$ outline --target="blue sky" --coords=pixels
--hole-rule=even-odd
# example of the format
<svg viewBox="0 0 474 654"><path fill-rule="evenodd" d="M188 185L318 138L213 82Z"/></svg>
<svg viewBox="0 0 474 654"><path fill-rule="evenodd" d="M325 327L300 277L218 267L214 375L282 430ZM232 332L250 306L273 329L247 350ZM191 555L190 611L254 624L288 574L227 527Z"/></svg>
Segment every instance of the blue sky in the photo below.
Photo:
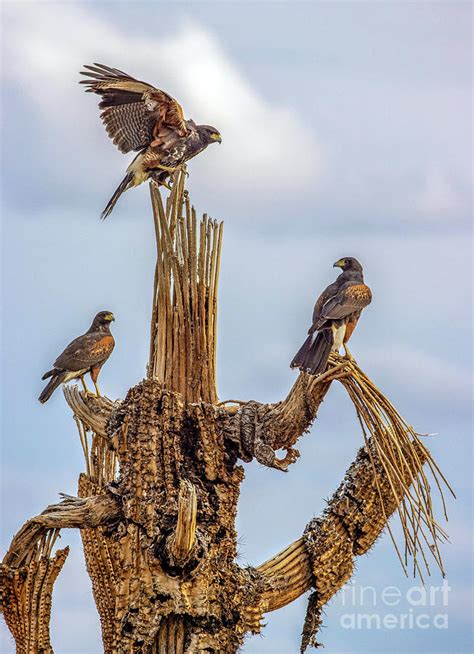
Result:
<svg viewBox="0 0 474 654"><path fill-rule="evenodd" d="M449 503L451 543L443 549L449 584L448 629L344 629L342 595L327 606L322 639L329 652L471 652L471 425L471 289L470 3L449 2L71 3L3 3L2 304L4 309L2 369L2 549L25 520L56 500L58 491L74 494L83 459L72 418L59 392L45 407L37 403L42 374L71 339L86 329L96 311L110 308L115 314L116 350L101 374L103 390L112 398L120 397L145 374L153 265L153 232L146 186L125 194L105 224L97 219L129 162L108 139L98 119L96 101L77 86L79 67L94 60L115 66L167 90L181 101L187 116L220 127L224 144L209 149L190 164L189 191L198 209L225 221L219 316L219 396L274 401L284 396L296 377L287 366L306 333L315 297L333 278L332 262L347 254L361 259L375 297L351 342L355 358L420 432L437 432L431 447L459 496ZM334 385L310 434L300 441L301 457L286 476L253 463L246 465L238 521L242 563L258 564L299 536L308 520L322 510L363 441L344 389ZM64 531L62 541L73 549L56 585L52 625L53 646L59 654L92 654L101 651L99 629L77 534ZM368 556L358 560L354 586L398 587L403 597L394 614L420 612L405 597L416 581L405 579L386 535ZM305 608L305 598L268 617L264 636L247 640L244 653L297 653ZM1 650L13 653L11 638L2 624ZM437 570L427 584L440 585ZM429 615L445 610L436 602ZM364 605L351 612L374 612ZM388 612L379 599L375 611Z"/></svg>

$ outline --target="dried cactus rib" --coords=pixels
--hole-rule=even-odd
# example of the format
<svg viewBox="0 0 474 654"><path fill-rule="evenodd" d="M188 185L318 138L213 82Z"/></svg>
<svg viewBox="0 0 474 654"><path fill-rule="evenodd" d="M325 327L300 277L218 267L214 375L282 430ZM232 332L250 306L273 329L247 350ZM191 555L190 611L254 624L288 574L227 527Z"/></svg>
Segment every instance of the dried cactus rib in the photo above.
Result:
<svg viewBox="0 0 474 654"><path fill-rule="evenodd" d="M443 573L443 566L438 544L438 540L446 538L446 534L437 523L434 517L430 483L423 469L423 462L428 465L437 486L444 508L445 502L441 483L445 483L448 489L452 491L429 452L422 444L414 430L399 414L390 402L352 359L347 363L350 374L341 379L355 408L367 446L370 438L373 447L366 448L372 459L372 468L375 485L378 489L382 514L387 518L386 496L382 493L380 481L381 473L388 482L391 495L397 498L397 510L401 523L405 540L404 555L400 552L390 527L388 529L402 566L406 573L408 558L412 558L414 571L422 576L422 570L418 559L420 556L429 575L428 551L432 556Z"/></svg>
<svg viewBox="0 0 474 654"><path fill-rule="evenodd" d="M53 587L56 579L69 553L69 547L56 551L55 555L50 557L50 545L55 536L51 536L47 541L45 548L39 552L37 557L31 558L29 562L19 567L11 567L4 562L0 566L0 575L3 589L2 600L2 610L7 624L16 642L16 648L17 654L28 654L35 652L52 653L49 629Z"/></svg>
<svg viewBox="0 0 474 654"><path fill-rule="evenodd" d="M76 385L68 386L64 385L63 390L64 396L74 415L84 423L86 429L90 429L103 438L108 438L106 428L115 405L111 400L105 397L97 397L94 395L81 392Z"/></svg>
<svg viewBox="0 0 474 654"><path fill-rule="evenodd" d="M173 561L182 566L188 558L195 544L196 536L197 493L192 483L187 480L181 480L180 489L178 500L178 514L176 528L169 540L169 551Z"/></svg>
<svg viewBox="0 0 474 654"><path fill-rule="evenodd" d="M151 650L151 654L184 654L185 630L185 622L181 616L170 616L163 619L160 625L155 641L152 646Z"/></svg>
<svg viewBox="0 0 474 654"><path fill-rule="evenodd" d="M276 610L290 603L310 588L312 580L312 573L308 556L303 538L300 538L278 554L256 568L256 571L263 575L266 583L265 588L262 594L260 607L263 612Z"/></svg>
<svg viewBox="0 0 474 654"><path fill-rule="evenodd" d="M62 528L71 528L94 527L102 524L106 524L118 518L120 514L120 510L115 499L110 496L94 496L82 499L67 496L64 500L57 504L48 506L41 514L27 521L12 540L10 547L4 558L4 563L11 567L18 567L32 558L42 556L42 549L45 542L49 550L52 542L45 537L52 530L58 530Z"/></svg>
<svg viewBox="0 0 474 654"><path fill-rule="evenodd" d="M220 255L222 244L222 225L204 215L198 229L195 211L184 188L185 174L181 171L176 174L172 191L164 207L159 189L154 184L150 184L155 230L157 241L157 261L155 270L148 377L162 381L168 389L181 393L186 401L195 402L201 400L211 403L217 402L215 356L216 350L217 300Z"/></svg>
<svg viewBox="0 0 474 654"><path fill-rule="evenodd" d="M101 528L91 529L81 529L81 534L87 570L92 582L92 589L101 624L104 653L111 654L115 651L116 631L114 620L117 594L117 576L114 563L118 560L117 553L117 543L105 537ZM98 487L84 474L79 477L78 491L80 497L91 495L98 492Z"/></svg>
<svg viewBox="0 0 474 654"><path fill-rule="evenodd" d="M112 412L120 407L120 402L112 402L106 398L91 398L74 387L65 388L66 399L73 412L85 461L85 475L95 489L94 494L99 494L116 478L119 452L116 452L116 445L115 440L110 438L107 430ZM80 411L76 411L78 407L82 407Z"/></svg>

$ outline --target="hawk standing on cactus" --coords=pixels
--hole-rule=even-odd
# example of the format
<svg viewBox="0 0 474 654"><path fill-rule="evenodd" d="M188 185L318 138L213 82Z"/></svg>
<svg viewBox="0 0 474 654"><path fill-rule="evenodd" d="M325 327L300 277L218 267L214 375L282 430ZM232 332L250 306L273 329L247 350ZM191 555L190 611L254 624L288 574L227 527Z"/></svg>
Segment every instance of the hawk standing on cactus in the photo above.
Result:
<svg viewBox="0 0 474 654"><path fill-rule="evenodd" d="M372 294L370 288L364 284L363 269L361 265L354 257L345 257L334 263L332 267L339 267L343 271L334 282L325 289L318 299L314 307L312 325L308 331L308 337L292 361L291 366L314 375L324 373L331 350L338 352L343 345L347 356L351 357L347 344L356 326L362 311L372 301Z"/></svg>
<svg viewBox="0 0 474 654"><path fill-rule="evenodd" d="M102 367L114 349L115 342L110 330L110 323L116 319L110 311L102 311L96 315L88 331L71 342L53 364L53 368L44 374L42 379L51 378L38 399L41 403L45 403L60 384L75 379L80 379L85 391L89 392L84 381L84 376L89 373L94 384L97 396L101 397L97 384L99 373Z"/></svg>
<svg viewBox="0 0 474 654"><path fill-rule="evenodd" d="M99 64L85 66L81 74L88 78L79 82L87 86L86 91L98 94L102 99L99 105L102 120L110 137L122 153L139 152L128 168L125 176L102 213L102 218L106 218L111 212L121 194L132 187L137 186L148 179L153 179L158 185L166 185L168 177L187 161L201 152L211 143L222 142L218 129L208 125L198 125L192 120L185 120L182 108L178 102L165 92L146 83L135 79L122 71Z"/></svg>

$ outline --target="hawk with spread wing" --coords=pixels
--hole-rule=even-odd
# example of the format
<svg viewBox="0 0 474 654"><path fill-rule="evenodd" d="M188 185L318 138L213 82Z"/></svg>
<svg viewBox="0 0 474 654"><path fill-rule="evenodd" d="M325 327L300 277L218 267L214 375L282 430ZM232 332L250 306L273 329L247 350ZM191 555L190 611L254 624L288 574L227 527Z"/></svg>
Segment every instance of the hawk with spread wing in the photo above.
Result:
<svg viewBox="0 0 474 654"><path fill-rule="evenodd" d="M84 66L85 70L80 73L88 78L80 81L87 86L86 91L98 94L102 99L99 105L102 120L110 137L122 153L139 152L129 166L125 176L102 213L102 218L106 218L111 212L121 194L131 188L140 184L148 179L152 179L160 185L166 185L168 177L187 161L201 152L211 143L222 142L218 129L208 125L198 125L192 120L185 120L182 108L178 102L165 92L146 83L135 79L122 71L99 64Z"/></svg>
<svg viewBox="0 0 474 654"><path fill-rule="evenodd" d="M39 397L40 403L45 403L51 396L58 386L73 379L80 379L85 391L88 392L84 379L85 374L89 373L94 384L97 396L101 397L97 384L99 373L101 368L112 352L115 344L114 339L110 331L110 323L115 319L110 311L102 311L96 315L88 331L71 342L53 364L53 368L44 374L42 379L51 378Z"/></svg>
<svg viewBox="0 0 474 654"><path fill-rule="evenodd" d="M364 283L363 269L360 263L353 257L345 257L334 263L334 267L339 267L343 271L338 277L335 282L329 285L321 294L314 307L312 325L308 331L308 337L291 362L291 367L316 375L325 371L328 359L331 351L338 351L344 345L346 356L351 357L347 344L357 324L363 308L370 304L372 297L371 289Z"/></svg>

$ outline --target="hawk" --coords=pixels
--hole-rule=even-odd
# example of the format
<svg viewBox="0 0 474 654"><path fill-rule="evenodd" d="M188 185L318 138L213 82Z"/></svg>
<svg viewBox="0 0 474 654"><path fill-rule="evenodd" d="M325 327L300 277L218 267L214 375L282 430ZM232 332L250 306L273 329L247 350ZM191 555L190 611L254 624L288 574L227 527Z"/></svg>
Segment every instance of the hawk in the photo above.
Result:
<svg viewBox="0 0 474 654"><path fill-rule="evenodd" d="M111 212L121 194L131 188L149 179L153 180L159 185L166 185L168 177L187 161L201 152L211 143L221 142L221 135L217 129L208 125L198 125L192 120L185 120L182 108L178 102L164 91L154 87L147 83L136 79L117 69L97 63L93 65L85 65L81 74L88 78L79 82L87 86L86 91L98 94L102 99L99 105L102 120L108 134L118 148L122 153L139 152L127 169L126 174L102 213L102 218L106 218Z"/></svg>
<svg viewBox="0 0 474 654"><path fill-rule="evenodd" d="M95 317L88 331L71 342L53 364L53 368L44 374L42 380L52 377L38 398L41 403L45 403L60 384L75 379L81 379L84 390L88 392L84 379L85 374L89 373L94 384L97 396L101 397L97 384L98 376L101 368L112 352L115 344L114 339L110 331L110 323L116 319L110 311L101 311Z"/></svg>
<svg viewBox="0 0 474 654"><path fill-rule="evenodd" d="M372 297L371 289L364 283L362 266L354 257L345 257L335 262L333 266L341 268L342 272L335 281L324 290L316 302L313 313L312 325L308 331L309 335L291 363L291 367L316 375L325 371L328 359L331 351L338 352L343 345L347 357L351 357L347 344L357 324L363 308L370 304Z"/></svg>

